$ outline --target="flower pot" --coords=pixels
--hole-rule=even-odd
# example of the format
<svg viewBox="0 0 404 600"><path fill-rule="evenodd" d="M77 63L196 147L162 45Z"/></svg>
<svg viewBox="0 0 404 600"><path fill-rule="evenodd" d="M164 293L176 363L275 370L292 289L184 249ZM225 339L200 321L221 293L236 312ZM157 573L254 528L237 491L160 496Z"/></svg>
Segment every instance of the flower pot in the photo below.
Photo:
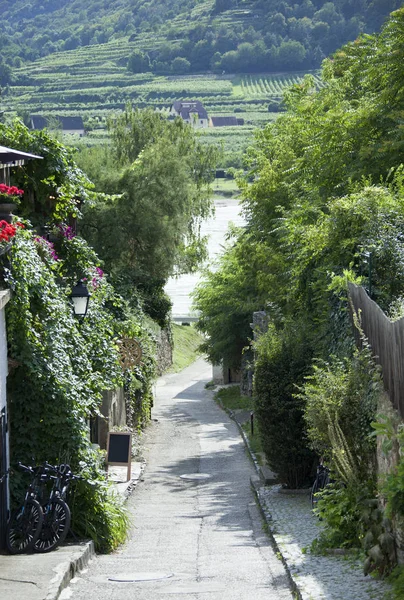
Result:
<svg viewBox="0 0 404 600"><path fill-rule="evenodd" d="M13 222L12 221L12 217L13 217L12 211L15 210L17 205L12 203L0 203L0 220L4 220L9 223Z"/></svg>

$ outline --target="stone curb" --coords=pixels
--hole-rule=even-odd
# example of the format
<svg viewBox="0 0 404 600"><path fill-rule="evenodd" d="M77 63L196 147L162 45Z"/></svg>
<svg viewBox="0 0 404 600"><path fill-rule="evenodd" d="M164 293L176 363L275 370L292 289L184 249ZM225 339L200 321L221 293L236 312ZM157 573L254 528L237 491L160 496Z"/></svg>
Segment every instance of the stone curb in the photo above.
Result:
<svg viewBox="0 0 404 600"><path fill-rule="evenodd" d="M287 561L281 551L272 532L271 524L272 518L271 516L265 508L262 503L258 492L262 484L261 480L251 477L250 484L255 496L261 515L267 526L267 532L271 540L272 545L277 555L280 559L285 569L293 595L296 600L303 600L300 590L293 577Z"/></svg>
<svg viewBox="0 0 404 600"><path fill-rule="evenodd" d="M95 556L95 553L93 541L88 541L81 544L82 548L71 556L69 560L60 563L54 570L56 573L53 579L50 581L47 594L44 600L57 600L59 597L63 589L67 587L70 581L76 574L87 566L91 558Z"/></svg>
<svg viewBox="0 0 404 600"><path fill-rule="evenodd" d="M221 402L218 402L219 406L224 410L236 424L244 442L255 469L257 477L252 476L250 479L250 484L255 496L261 515L267 526L267 531L274 549L277 555L281 560L286 572L292 592L297 600L304 600L297 584L294 579L290 570L288 564L279 547L272 532L271 525L271 516L265 509L260 499L258 491L263 484L260 466L254 453L251 448L248 438L240 424L235 417L233 411L223 406Z"/></svg>
<svg viewBox="0 0 404 600"><path fill-rule="evenodd" d="M261 481L260 466L255 455L252 450L248 438L240 424L235 417L234 413L231 409L227 409L220 401L216 401L222 410L234 421L237 426L245 444L247 448L250 458L253 463L256 472Z"/></svg>

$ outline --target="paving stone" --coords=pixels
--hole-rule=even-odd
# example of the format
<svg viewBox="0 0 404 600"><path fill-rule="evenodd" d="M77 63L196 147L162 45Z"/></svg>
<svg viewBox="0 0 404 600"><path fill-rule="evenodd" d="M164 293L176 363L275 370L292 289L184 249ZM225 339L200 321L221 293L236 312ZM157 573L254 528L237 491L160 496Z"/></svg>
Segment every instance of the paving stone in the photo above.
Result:
<svg viewBox="0 0 404 600"><path fill-rule="evenodd" d="M309 552L310 545L320 532L322 525L312 512L309 499L309 494L286 494L280 493L281 485L262 486L257 491L261 505L267 517L269 527L276 542L287 564L289 570L303 600L380 600L390 596L390 586L384 581L376 580L369 576L364 576L361 562L345 556L322 556L314 555Z"/></svg>

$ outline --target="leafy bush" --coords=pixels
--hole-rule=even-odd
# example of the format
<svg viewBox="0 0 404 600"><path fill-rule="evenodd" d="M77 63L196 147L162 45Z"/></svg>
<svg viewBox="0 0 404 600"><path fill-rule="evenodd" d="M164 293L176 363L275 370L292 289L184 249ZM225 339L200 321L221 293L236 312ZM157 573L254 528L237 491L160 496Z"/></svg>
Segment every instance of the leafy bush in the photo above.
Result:
<svg viewBox="0 0 404 600"><path fill-rule="evenodd" d="M331 483L322 491L318 493L319 501L315 510L325 526L320 535L312 544L312 551L317 552L325 551L329 548L361 548L364 544L364 538L369 529L370 523L377 524L381 521L380 513L375 496L375 481L364 481L358 480L347 486L337 482ZM367 540L371 539L368 534Z"/></svg>
<svg viewBox="0 0 404 600"><path fill-rule="evenodd" d="M304 416L304 401L295 394L297 384L302 383L310 367L312 350L304 330L292 323L279 332L272 324L269 329L260 339L257 344L257 356L254 379L254 388L256 411L259 419L262 444L269 466L278 476L281 482L291 488L297 488L308 484L315 456L308 446L305 430Z"/></svg>
<svg viewBox="0 0 404 600"><path fill-rule="evenodd" d="M97 552L111 552L120 544L125 541L129 525L129 520L123 498L112 489L111 485L107 483L103 466L104 455L100 452L86 450L80 462L80 474L84 479L73 484L69 503L72 513L72 530L80 537L93 540Z"/></svg>
<svg viewBox="0 0 404 600"><path fill-rule="evenodd" d="M335 357L329 362L319 361L313 366L313 374L307 377L302 387L300 396L305 405L305 415L311 447L321 456L325 457L338 477L348 485L369 477L375 466L375 439L370 437L372 420L374 420L377 407L377 401L382 389L379 369L374 362L369 348L365 346L361 351L356 351L351 359L340 360Z"/></svg>
<svg viewBox="0 0 404 600"><path fill-rule="evenodd" d="M398 565L391 574L387 581L392 585L392 589L393 595L392 596L394 600L403 600L404 596L404 566Z"/></svg>

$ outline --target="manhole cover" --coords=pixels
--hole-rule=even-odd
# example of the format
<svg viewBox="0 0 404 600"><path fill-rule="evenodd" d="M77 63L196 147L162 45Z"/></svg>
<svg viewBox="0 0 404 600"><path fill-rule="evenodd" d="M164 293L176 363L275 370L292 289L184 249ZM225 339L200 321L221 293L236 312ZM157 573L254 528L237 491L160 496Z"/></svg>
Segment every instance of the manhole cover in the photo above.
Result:
<svg viewBox="0 0 404 600"><path fill-rule="evenodd" d="M199 480L206 480L212 477L210 476L212 475L205 473L192 473L188 474L184 474L179 477L183 479L188 480L196 481Z"/></svg>
<svg viewBox="0 0 404 600"><path fill-rule="evenodd" d="M173 577L173 573L157 573L149 572L151 573L144 572L146 573L123 573L108 577L108 581L119 582L138 582L160 580L167 579Z"/></svg>

